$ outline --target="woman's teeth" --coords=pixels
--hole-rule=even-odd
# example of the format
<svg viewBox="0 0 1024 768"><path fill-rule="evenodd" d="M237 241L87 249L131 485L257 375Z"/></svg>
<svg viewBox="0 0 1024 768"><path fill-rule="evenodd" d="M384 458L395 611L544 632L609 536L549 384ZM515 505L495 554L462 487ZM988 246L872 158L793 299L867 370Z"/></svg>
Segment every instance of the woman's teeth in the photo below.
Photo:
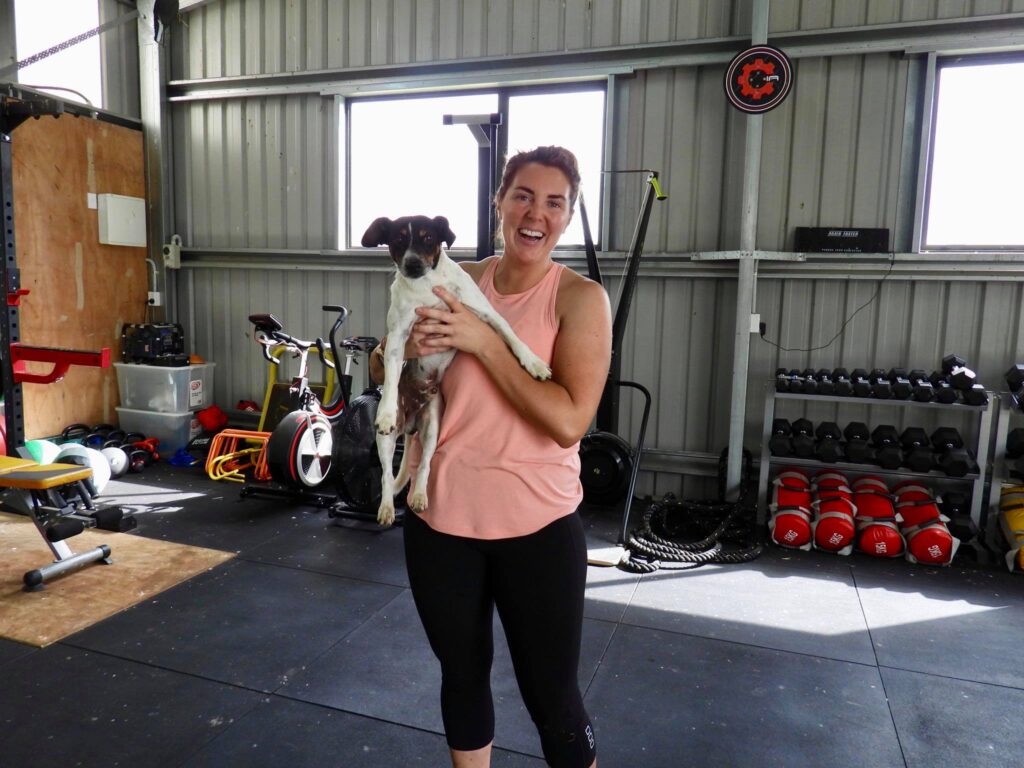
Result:
<svg viewBox="0 0 1024 768"><path fill-rule="evenodd" d="M543 239L543 233L538 231L526 229L520 229L519 234L527 238L532 239Z"/></svg>

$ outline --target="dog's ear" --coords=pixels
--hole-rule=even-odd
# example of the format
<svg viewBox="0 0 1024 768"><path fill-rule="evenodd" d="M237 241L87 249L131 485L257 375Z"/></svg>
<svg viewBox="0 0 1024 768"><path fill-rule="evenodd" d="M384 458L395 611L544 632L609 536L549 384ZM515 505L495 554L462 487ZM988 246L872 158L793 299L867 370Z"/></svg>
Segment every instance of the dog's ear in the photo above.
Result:
<svg viewBox="0 0 1024 768"><path fill-rule="evenodd" d="M442 216L434 217L433 222L437 228L441 238L450 249L455 240L455 235L451 230L447 218Z"/></svg>
<svg viewBox="0 0 1024 768"><path fill-rule="evenodd" d="M361 243L363 247L374 247L388 242L390 229L393 222L388 217L380 217L372 222L362 237Z"/></svg>

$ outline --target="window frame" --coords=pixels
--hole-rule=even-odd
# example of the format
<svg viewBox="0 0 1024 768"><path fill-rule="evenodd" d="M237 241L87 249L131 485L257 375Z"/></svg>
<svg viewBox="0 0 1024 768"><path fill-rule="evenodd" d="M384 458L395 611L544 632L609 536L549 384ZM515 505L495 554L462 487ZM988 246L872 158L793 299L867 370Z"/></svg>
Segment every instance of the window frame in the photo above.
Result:
<svg viewBox="0 0 1024 768"><path fill-rule="evenodd" d="M1012 62L1024 64L1024 51L1009 51L1009 52L944 55L930 52L927 62L923 112L924 119L921 134L923 141L921 149L918 185L918 200L917 223L914 230L914 253L956 254L1017 253L1024 252L1024 242L1011 245L982 245L962 243L952 244L932 244L927 242L931 200L938 111L943 70Z"/></svg>
<svg viewBox="0 0 1024 768"><path fill-rule="evenodd" d="M509 101L511 97L526 95L546 95L571 92L600 91L604 96L604 110L601 127L602 166L607 165L609 154L609 127L614 75L597 78L559 82L496 84L484 86L433 89L398 93L338 96L336 100L339 140L343 151L339 152L338 174L337 215L339 219L338 234L338 246L340 250L355 251L367 250L352 238L351 208L352 190L351 163L352 154L351 107L353 103L383 102L419 98L496 94L498 101L497 111L503 115L503 122L496 132L497 158L494 179L495 188L500 182L507 154ZM598 229L599 235L594 244L595 250L601 250L601 244L607 237L608 216L604 214L608 194L603 173L597 181L598 199L596 207L591 200L588 206L588 217L592 229ZM555 251L579 251L583 244L564 245L558 244ZM475 252L476 248L454 246L453 251Z"/></svg>

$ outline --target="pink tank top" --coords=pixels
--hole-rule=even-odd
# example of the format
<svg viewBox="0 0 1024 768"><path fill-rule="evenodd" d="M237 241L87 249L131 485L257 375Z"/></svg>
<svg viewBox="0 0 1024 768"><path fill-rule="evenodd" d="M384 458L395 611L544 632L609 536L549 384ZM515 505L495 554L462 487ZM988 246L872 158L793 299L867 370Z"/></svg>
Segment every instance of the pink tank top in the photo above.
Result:
<svg viewBox="0 0 1024 768"><path fill-rule="evenodd" d="M495 539L527 535L576 510L582 498L578 444L562 449L554 440L523 420L498 390L475 355L457 353L441 384L444 406L437 448L432 460L428 489L428 508L421 516L432 528L443 533L479 539ZM483 293L529 347L550 365L558 329L556 297L564 265L554 263L539 283L524 293L503 295L495 290L493 278L499 259L494 258L487 267L479 284Z"/></svg>

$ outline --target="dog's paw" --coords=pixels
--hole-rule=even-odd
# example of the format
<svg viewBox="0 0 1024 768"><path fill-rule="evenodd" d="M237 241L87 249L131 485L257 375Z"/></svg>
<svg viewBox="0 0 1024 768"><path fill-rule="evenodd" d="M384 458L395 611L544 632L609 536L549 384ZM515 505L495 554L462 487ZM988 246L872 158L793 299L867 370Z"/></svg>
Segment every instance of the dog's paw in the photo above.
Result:
<svg viewBox="0 0 1024 768"><path fill-rule="evenodd" d="M384 435L388 435L394 432L397 426L397 414L392 411L380 409L377 414L375 423L378 433Z"/></svg>
<svg viewBox="0 0 1024 768"><path fill-rule="evenodd" d="M378 510L377 520L379 525L386 527L390 527L393 523L395 518L395 512L393 500L386 498L382 500Z"/></svg>
<svg viewBox="0 0 1024 768"><path fill-rule="evenodd" d="M422 512L427 508L428 502L427 492L423 490L417 490L410 493L407 501L409 508L416 512Z"/></svg>
<svg viewBox="0 0 1024 768"><path fill-rule="evenodd" d="M536 380L544 381L551 378L551 369L544 361L534 354L523 362L523 366Z"/></svg>

